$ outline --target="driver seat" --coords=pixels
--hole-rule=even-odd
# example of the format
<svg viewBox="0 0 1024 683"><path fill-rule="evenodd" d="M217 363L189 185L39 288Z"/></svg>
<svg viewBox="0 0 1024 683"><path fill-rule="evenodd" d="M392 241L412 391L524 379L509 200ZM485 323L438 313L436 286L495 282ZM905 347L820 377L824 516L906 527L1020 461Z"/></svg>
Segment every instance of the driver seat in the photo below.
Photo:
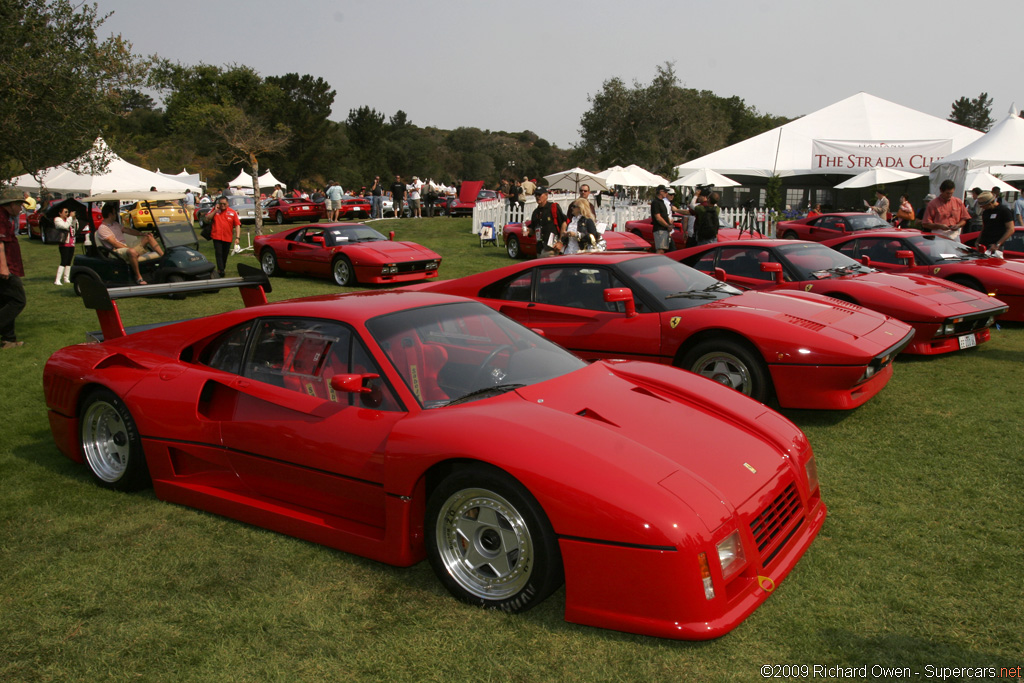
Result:
<svg viewBox="0 0 1024 683"><path fill-rule="evenodd" d="M444 346L432 343L421 343L415 333L404 333L390 340L383 345L386 352L400 374L421 403L446 400L451 397L438 384L438 376L448 360L448 353Z"/></svg>

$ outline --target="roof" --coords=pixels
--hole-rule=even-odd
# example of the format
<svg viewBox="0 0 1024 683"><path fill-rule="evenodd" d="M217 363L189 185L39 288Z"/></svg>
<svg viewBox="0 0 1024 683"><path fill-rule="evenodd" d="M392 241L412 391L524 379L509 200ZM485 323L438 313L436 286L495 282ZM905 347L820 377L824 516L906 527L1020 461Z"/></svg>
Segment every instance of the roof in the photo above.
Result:
<svg viewBox="0 0 1024 683"><path fill-rule="evenodd" d="M945 154L963 147L982 136L980 132L922 112L861 92L772 130L680 165L676 169L680 176L693 169L709 168L728 176L741 175L764 177L821 174L821 170L812 167L814 140L856 142L920 142L946 140L951 141ZM854 175L863 171L862 167L829 169L829 174Z"/></svg>

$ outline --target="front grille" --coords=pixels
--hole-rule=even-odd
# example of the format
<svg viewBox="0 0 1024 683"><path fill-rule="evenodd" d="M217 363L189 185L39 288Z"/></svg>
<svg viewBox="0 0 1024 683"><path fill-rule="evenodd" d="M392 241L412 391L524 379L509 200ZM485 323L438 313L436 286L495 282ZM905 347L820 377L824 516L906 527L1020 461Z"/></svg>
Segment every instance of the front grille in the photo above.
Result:
<svg viewBox="0 0 1024 683"><path fill-rule="evenodd" d="M803 522L803 508L795 485L792 481L749 525L762 560L762 565L767 566L783 548Z"/></svg>
<svg viewBox="0 0 1024 683"><path fill-rule="evenodd" d="M966 319L954 324L954 335L958 335L978 330L984 328L987 321L990 316L989 313L972 319Z"/></svg>
<svg viewBox="0 0 1024 683"><path fill-rule="evenodd" d="M431 260L426 260L424 261L420 261L397 264L397 272L400 274L405 273L422 272L426 270L426 266Z"/></svg>

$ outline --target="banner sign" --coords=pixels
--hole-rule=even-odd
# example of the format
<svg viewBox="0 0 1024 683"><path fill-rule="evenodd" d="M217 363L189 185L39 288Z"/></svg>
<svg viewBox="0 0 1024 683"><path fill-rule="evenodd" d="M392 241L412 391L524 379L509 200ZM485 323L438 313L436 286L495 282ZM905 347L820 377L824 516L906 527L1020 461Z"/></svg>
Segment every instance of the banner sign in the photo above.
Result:
<svg viewBox="0 0 1024 683"><path fill-rule="evenodd" d="M926 140L878 141L823 140L816 139L812 141L811 168L822 173L856 174L875 168L886 168L914 172L927 172L931 163L948 155L952 150L952 139Z"/></svg>

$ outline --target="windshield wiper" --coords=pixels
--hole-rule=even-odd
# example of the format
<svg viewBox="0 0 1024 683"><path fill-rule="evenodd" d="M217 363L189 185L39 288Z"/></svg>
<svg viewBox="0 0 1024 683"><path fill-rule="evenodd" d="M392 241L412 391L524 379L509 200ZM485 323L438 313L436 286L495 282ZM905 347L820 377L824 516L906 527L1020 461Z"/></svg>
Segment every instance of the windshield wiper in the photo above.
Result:
<svg viewBox="0 0 1024 683"><path fill-rule="evenodd" d="M721 281L717 281L712 284L702 290L702 291L707 292L715 291L727 286L727 283Z"/></svg>
<svg viewBox="0 0 1024 683"><path fill-rule="evenodd" d="M665 299L682 298L705 299L716 299L718 298L715 293L705 290L689 290L687 291L683 291L672 294L666 296Z"/></svg>
<svg viewBox="0 0 1024 683"><path fill-rule="evenodd" d="M510 383L486 387L479 389L447 402L444 406L450 406L455 405L486 396L496 396L526 386L525 384L519 383Z"/></svg>

